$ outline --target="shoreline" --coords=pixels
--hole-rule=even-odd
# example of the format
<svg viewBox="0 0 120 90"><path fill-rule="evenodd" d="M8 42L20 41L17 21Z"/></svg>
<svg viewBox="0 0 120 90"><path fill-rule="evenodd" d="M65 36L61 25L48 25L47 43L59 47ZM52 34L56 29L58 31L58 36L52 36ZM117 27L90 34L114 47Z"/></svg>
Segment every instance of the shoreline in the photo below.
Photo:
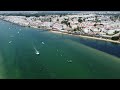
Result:
<svg viewBox="0 0 120 90"><path fill-rule="evenodd" d="M91 39L97 40L110 42L115 43L116 43L120 44L120 42L118 41L116 41L108 39L100 38L87 36L81 35L75 35L62 32L56 31L52 31L50 32L61 34L65 34L74 36L86 38Z"/></svg>
<svg viewBox="0 0 120 90"><path fill-rule="evenodd" d="M42 29L48 31L49 31L53 33L61 34L65 34L79 37L91 39L103 41L115 43L120 44L120 41L118 41L107 39L94 37L89 36L79 35L70 34L66 32L57 31L51 30L49 30L44 28ZM39 29L39 30L43 28L38 28L33 26L23 26L24 27L28 27L32 28ZM22 26L22 25L18 24L19 23L14 23L6 20L2 20L8 22L9 22L16 25Z"/></svg>

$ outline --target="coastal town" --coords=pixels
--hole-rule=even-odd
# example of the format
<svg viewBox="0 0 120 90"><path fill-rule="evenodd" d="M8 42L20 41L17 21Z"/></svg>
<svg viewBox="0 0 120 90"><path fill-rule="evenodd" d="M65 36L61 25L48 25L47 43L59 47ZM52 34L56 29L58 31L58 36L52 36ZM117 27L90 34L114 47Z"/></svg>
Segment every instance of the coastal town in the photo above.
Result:
<svg viewBox="0 0 120 90"><path fill-rule="evenodd" d="M0 79L115 79L120 78L120 11L0 11L0 69Z"/></svg>
<svg viewBox="0 0 120 90"><path fill-rule="evenodd" d="M32 16L22 16L4 15L0 15L0 19L3 20L8 21L13 23L18 24L22 26L32 27L35 28L47 30L54 32L58 32L73 35L86 37L93 38L101 40L105 40L115 42L120 43L120 16L118 15L108 15L86 14L79 14L69 15L65 15L59 14L61 15L50 15Z"/></svg>

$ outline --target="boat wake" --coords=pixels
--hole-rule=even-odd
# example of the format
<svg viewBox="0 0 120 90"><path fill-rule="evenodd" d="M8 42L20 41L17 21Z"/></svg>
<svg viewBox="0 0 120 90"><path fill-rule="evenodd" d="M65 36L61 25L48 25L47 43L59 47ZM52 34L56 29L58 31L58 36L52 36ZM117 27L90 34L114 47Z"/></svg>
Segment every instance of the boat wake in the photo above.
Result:
<svg viewBox="0 0 120 90"><path fill-rule="evenodd" d="M38 56L40 54L38 50L34 47L35 52Z"/></svg>

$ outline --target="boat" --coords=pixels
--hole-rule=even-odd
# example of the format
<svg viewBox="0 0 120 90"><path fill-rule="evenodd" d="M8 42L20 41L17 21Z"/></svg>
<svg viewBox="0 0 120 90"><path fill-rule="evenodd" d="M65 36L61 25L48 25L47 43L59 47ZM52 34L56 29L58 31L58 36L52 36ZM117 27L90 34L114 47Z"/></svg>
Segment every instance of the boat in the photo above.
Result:
<svg viewBox="0 0 120 90"><path fill-rule="evenodd" d="M39 55L39 51L36 51L36 54Z"/></svg>
<svg viewBox="0 0 120 90"><path fill-rule="evenodd" d="M39 55L40 54L38 50L34 47L34 48L36 55Z"/></svg>
<svg viewBox="0 0 120 90"><path fill-rule="evenodd" d="M9 45L11 42L13 41L9 41Z"/></svg>
<svg viewBox="0 0 120 90"><path fill-rule="evenodd" d="M43 41L42 44L45 44Z"/></svg>
<svg viewBox="0 0 120 90"><path fill-rule="evenodd" d="M72 60L67 60L68 63L72 63Z"/></svg>

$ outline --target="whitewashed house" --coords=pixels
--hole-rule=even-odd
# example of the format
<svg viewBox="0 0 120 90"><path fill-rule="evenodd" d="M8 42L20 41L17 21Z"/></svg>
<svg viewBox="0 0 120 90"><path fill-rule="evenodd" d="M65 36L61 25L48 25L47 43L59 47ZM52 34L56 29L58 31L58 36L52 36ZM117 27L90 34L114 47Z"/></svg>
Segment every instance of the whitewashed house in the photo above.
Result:
<svg viewBox="0 0 120 90"><path fill-rule="evenodd" d="M77 25L76 24L72 24L71 27L72 29L76 29L77 27Z"/></svg>
<svg viewBox="0 0 120 90"><path fill-rule="evenodd" d="M55 30L62 30L63 28L62 24L56 23L55 22L52 26L52 29Z"/></svg>
<svg viewBox="0 0 120 90"><path fill-rule="evenodd" d="M87 33L88 34L90 30L88 29L90 28L85 28L83 29L84 33Z"/></svg>
<svg viewBox="0 0 120 90"><path fill-rule="evenodd" d="M116 30L108 30L107 33L109 35L113 35L115 31Z"/></svg>

